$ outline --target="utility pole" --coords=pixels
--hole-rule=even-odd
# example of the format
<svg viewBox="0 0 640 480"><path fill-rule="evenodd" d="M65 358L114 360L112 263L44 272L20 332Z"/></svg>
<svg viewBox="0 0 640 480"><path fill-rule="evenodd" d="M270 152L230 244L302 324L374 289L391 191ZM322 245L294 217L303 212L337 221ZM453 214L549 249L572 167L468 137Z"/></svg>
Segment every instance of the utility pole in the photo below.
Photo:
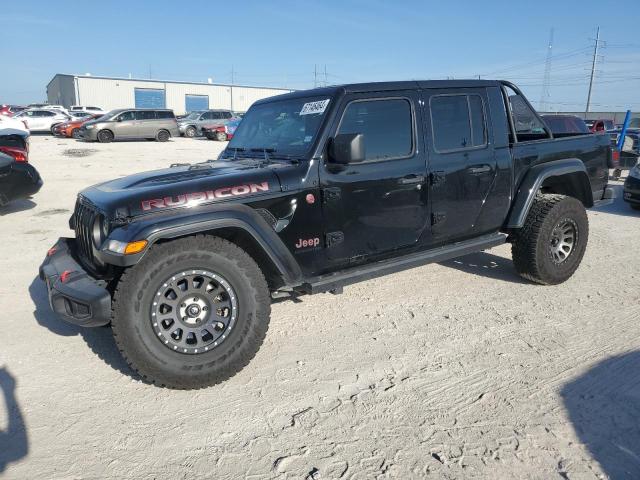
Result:
<svg viewBox="0 0 640 480"><path fill-rule="evenodd" d="M314 64L314 88L317 88L317 64Z"/></svg>
<svg viewBox="0 0 640 480"><path fill-rule="evenodd" d="M324 68L324 85L325 87L328 86L327 68L325 63Z"/></svg>
<svg viewBox="0 0 640 480"><path fill-rule="evenodd" d="M232 63L231 72L231 76L230 95L230 110L233 111L233 96L234 76L234 67Z"/></svg>
<svg viewBox="0 0 640 480"><path fill-rule="evenodd" d="M547 108L546 103L550 96L550 80L551 66L554 31L553 26L550 30L550 33L548 47L544 73L543 83L540 101L539 106L539 111L543 111Z"/></svg>
<svg viewBox="0 0 640 480"><path fill-rule="evenodd" d="M592 93L593 82L596 68L598 54L599 44L599 25L597 31L595 42L591 71L589 85L587 101L585 111L585 119L590 109L590 105L591 101Z"/></svg>
<svg viewBox="0 0 640 480"><path fill-rule="evenodd" d="M151 63L150 65L149 63L149 79L153 78L152 77Z"/></svg>

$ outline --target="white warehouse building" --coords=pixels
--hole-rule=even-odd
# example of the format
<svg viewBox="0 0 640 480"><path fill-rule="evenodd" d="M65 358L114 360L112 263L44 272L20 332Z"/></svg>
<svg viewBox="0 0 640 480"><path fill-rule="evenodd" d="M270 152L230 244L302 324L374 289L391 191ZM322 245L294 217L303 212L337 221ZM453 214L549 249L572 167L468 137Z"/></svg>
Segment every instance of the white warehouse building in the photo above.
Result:
<svg viewBox="0 0 640 480"><path fill-rule="evenodd" d="M178 115L194 110L215 109L226 109L244 113L255 101L268 97L290 92L291 89L188 82L137 79L83 75L56 74L47 86L47 98L49 104L59 104L68 109L71 105L94 106L107 110L122 108L170 108Z"/></svg>

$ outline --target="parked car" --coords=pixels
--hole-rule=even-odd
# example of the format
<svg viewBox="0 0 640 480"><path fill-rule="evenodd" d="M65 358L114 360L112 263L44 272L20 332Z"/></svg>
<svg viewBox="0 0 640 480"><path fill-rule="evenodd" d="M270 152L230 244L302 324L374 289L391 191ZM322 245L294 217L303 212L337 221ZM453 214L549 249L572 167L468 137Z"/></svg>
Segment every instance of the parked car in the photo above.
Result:
<svg viewBox="0 0 640 480"><path fill-rule="evenodd" d="M21 111L26 109L26 107L19 106L15 105L10 105L4 104L0 106L0 115L7 116L12 116Z"/></svg>
<svg viewBox="0 0 640 480"><path fill-rule="evenodd" d="M168 140L173 136L179 136L178 125L172 110L164 109L118 109L110 112L96 119L85 122L80 128L80 137L89 141L97 141L104 143L122 139L155 139L162 142Z"/></svg>
<svg viewBox="0 0 640 480"><path fill-rule="evenodd" d="M39 103L32 103L34 104L30 104L25 108L28 109L41 109L52 110L61 111L66 113L67 111L64 106L55 104Z"/></svg>
<svg viewBox="0 0 640 480"><path fill-rule="evenodd" d="M230 119L226 125L206 125L201 127L202 132L208 139L212 140L223 141L227 141L232 139L236 129L241 122L240 118Z"/></svg>
<svg viewBox="0 0 640 480"><path fill-rule="evenodd" d="M209 110L195 111L191 112L185 117L178 121L178 126L181 134L187 137L192 137L201 134L201 126L214 124L219 125L223 125L234 116L230 110L214 109Z"/></svg>
<svg viewBox="0 0 640 480"><path fill-rule="evenodd" d="M31 132L49 132L53 133L53 128L58 124L68 121L71 117L62 111L54 110L32 109L28 109L14 115L14 119L23 120Z"/></svg>
<svg viewBox="0 0 640 480"><path fill-rule="evenodd" d="M623 198L634 210L640 210L640 162L637 162L630 170L623 187Z"/></svg>
<svg viewBox="0 0 640 480"><path fill-rule="evenodd" d="M554 135L558 135L563 136L572 135L587 134L591 133L584 120L579 117L573 115L559 114L546 114L541 116L543 120L550 129Z"/></svg>
<svg viewBox="0 0 640 480"><path fill-rule="evenodd" d="M80 130L81 126L86 122L102 117L102 114L89 114L88 117L73 119L67 122L62 123L57 125L53 128L53 134L57 136L79 139L82 138Z"/></svg>
<svg viewBox="0 0 640 480"><path fill-rule="evenodd" d="M331 291L337 294L346 285L511 242L515 270L527 280L546 285L562 283L572 276L582 261L589 235L586 207L611 201L607 164L612 149L605 134L555 138L516 85L498 81L413 81L346 85L294 92L254 102L218 160L142 173L95 185L80 192L70 224L76 238L60 238L46 255L39 277L47 283L50 307L63 319L83 327L111 324L117 346L133 369L149 383L181 389L198 388L222 382L241 370L255 355L267 333L272 299Z"/></svg>
<svg viewBox="0 0 640 480"><path fill-rule="evenodd" d="M26 123L23 119L17 118L12 117L4 115L0 115L0 129L4 129L9 128L20 130L28 134L29 134L29 130Z"/></svg>
<svg viewBox="0 0 640 480"><path fill-rule="evenodd" d="M36 169L28 163L28 133L13 129L0 129L0 208L14 200L31 196L39 191L43 182Z"/></svg>
<svg viewBox="0 0 640 480"><path fill-rule="evenodd" d="M103 113L93 113L86 111L71 111L70 110L69 115L73 120L88 119L92 117L93 118L97 118L103 115Z"/></svg>
<svg viewBox="0 0 640 480"><path fill-rule="evenodd" d="M76 113L74 112L86 112L89 114L103 114L107 113L106 111L99 107L91 106L87 106L73 105L68 109L69 113L74 114Z"/></svg>
<svg viewBox="0 0 640 480"><path fill-rule="evenodd" d="M616 128L613 120L605 119L600 119L598 120L585 120L585 122L590 131L594 133L598 132L602 132L612 130Z"/></svg>
<svg viewBox="0 0 640 480"><path fill-rule="evenodd" d="M630 170L635 166L640 158L640 130L636 129L628 129L625 133L625 137L620 151L617 150L618 140L621 133L621 128L607 132L611 139L612 148L614 149L614 157L616 158L617 162L612 174L612 178L616 180L620 178L623 170Z"/></svg>

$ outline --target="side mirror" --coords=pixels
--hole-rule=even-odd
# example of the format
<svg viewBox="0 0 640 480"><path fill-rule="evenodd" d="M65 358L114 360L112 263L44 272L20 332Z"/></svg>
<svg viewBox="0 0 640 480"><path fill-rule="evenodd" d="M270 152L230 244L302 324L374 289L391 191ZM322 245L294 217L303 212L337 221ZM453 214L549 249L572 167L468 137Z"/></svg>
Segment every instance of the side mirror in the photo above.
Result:
<svg viewBox="0 0 640 480"><path fill-rule="evenodd" d="M122 122L123 120L123 119L121 116L117 118L116 121L117 122Z"/></svg>
<svg viewBox="0 0 640 480"><path fill-rule="evenodd" d="M346 164L363 162L365 159L365 152L364 135L361 133L352 133L350 134L340 134L335 136L331 141L329 148L329 161L338 164Z"/></svg>

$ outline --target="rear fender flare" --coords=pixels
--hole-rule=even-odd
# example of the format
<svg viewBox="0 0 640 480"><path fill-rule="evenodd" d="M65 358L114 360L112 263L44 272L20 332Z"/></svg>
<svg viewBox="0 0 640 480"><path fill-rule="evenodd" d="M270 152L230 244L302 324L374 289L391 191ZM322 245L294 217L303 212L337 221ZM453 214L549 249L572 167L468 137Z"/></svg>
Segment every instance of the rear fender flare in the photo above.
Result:
<svg viewBox="0 0 640 480"><path fill-rule="evenodd" d="M593 206L593 198L588 174L584 164L579 158L569 158L536 165L529 170L516 192L514 202L504 227L511 229L521 228L524 224L529 211L538 192L549 182L565 176L567 183L567 191L571 191L575 197L582 201L586 208ZM566 193L562 191L558 193Z"/></svg>

